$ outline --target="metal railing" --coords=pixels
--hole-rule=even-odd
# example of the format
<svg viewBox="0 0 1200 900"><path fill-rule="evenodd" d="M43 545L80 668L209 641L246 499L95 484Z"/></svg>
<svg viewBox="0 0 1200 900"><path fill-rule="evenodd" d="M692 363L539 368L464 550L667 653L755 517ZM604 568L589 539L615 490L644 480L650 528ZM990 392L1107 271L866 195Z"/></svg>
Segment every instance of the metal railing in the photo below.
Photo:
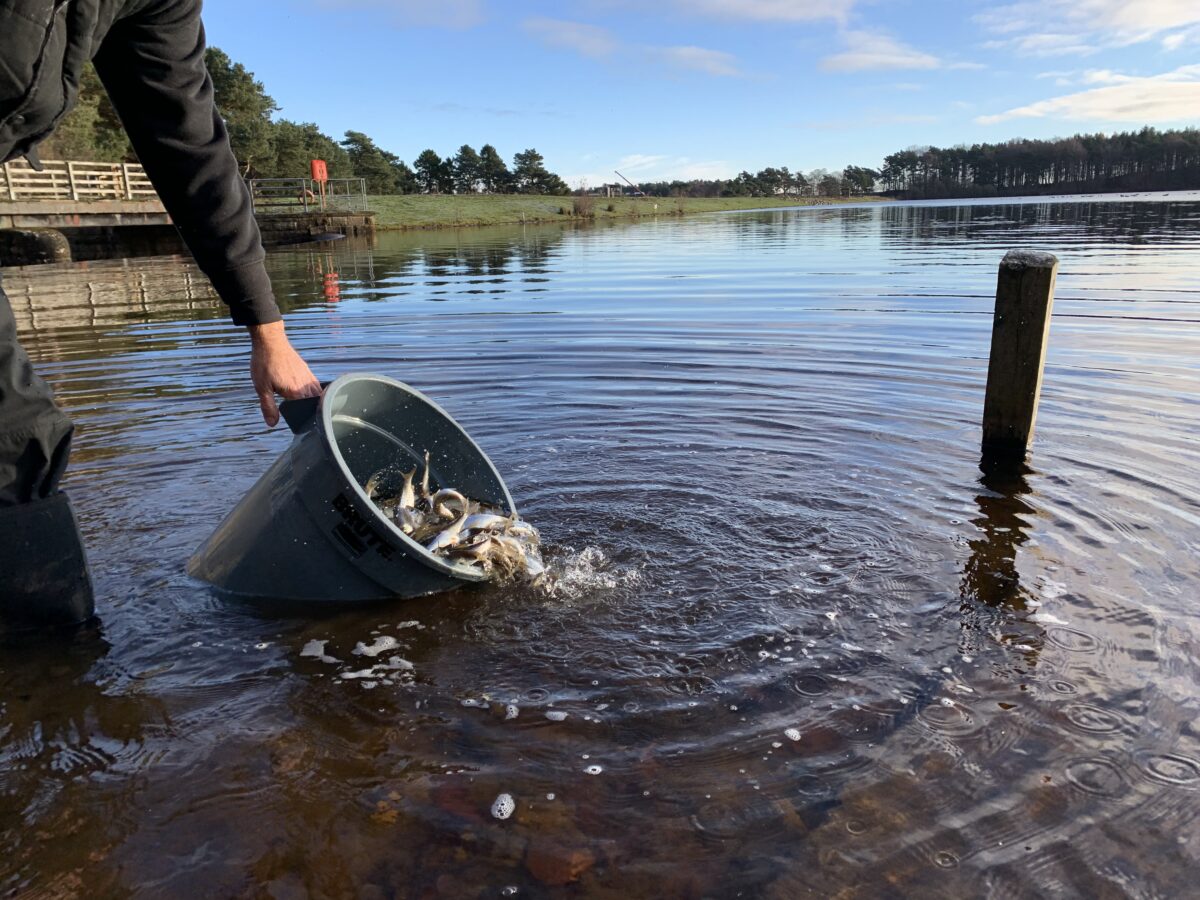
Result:
<svg viewBox="0 0 1200 900"><path fill-rule="evenodd" d="M49 160L43 162L43 171L35 171L25 160L6 162L0 168L0 201L35 200L40 201L157 200L157 194L140 164Z"/></svg>
<svg viewBox="0 0 1200 900"><path fill-rule="evenodd" d="M43 161L43 171L36 171L23 159L0 165L0 200L72 201L123 200L157 200L156 192L141 164L50 160ZM246 179L255 211L264 213L298 211L368 211L364 178L330 179L323 187L309 178Z"/></svg>
<svg viewBox="0 0 1200 900"><path fill-rule="evenodd" d="M274 213L326 211L368 211L364 178L329 179L322 189L319 183L307 178L254 178L246 180L255 213L267 214Z"/></svg>

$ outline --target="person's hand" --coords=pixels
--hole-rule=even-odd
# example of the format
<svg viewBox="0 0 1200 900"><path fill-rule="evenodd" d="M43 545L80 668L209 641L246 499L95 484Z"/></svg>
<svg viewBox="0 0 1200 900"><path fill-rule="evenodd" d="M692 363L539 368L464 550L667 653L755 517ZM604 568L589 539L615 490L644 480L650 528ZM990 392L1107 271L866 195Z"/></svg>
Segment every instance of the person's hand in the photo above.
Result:
<svg viewBox="0 0 1200 900"><path fill-rule="evenodd" d="M278 423L280 416L275 399L276 393L287 399L321 396L321 386L308 366L290 344L286 336L283 321L249 327L252 346L250 367L252 380L259 399L264 422L271 428Z"/></svg>

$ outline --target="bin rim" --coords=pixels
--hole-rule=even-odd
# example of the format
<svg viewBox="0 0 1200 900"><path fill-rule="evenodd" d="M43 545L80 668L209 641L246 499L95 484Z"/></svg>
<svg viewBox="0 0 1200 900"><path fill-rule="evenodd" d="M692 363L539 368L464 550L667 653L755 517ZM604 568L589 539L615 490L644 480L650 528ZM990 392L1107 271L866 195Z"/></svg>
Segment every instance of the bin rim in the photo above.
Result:
<svg viewBox="0 0 1200 900"><path fill-rule="evenodd" d="M434 570L467 581L482 582L487 580L487 575L472 567L448 562L432 553L403 532L392 520L382 514L351 472L334 437L332 405L325 401L351 382L360 381L380 382L396 388L420 400L454 427L488 467L501 487L511 516L517 514L516 506L505 482L489 457L450 414L432 399L412 386L393 378L372 373L351 373L343 374L329 384L321 396L319 413L321 437L345 482L349 484L359 505L371 511L400 542L405 551Z"/></svg>

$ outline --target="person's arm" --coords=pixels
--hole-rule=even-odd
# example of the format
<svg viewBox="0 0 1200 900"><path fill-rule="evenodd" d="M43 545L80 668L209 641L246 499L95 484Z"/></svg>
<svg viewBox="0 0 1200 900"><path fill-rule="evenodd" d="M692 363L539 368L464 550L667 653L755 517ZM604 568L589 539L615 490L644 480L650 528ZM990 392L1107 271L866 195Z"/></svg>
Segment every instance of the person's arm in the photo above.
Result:
<svg viewBox="0 0 1200 900"><path fill-rule="evenodd" d="M199 0L147 0L129 5L124 15L111 28L93 62L146 172L201 269L209 277L222 300L229 306L233 323L249 328L252 344L251 373L266 422L273 426L279 419L274 393L290 398L317 395L321 391L317 380L288 342L266 270L259 230L222 121L215 108L213 87L204 63L204 39Z"/></svg>

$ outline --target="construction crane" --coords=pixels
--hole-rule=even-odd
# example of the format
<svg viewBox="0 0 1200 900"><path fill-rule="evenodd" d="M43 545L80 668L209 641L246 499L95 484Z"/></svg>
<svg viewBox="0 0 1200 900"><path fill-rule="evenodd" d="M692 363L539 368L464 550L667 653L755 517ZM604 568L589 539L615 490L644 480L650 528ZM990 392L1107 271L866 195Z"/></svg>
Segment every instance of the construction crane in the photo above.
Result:
<svg viewBox="0 0 1200 900"><path fill-rule="evenodd" d="M628 179L618 171L614 170L615 173L627 184L633 189L633 196L646 196L644 192L642 191Z"/></svg>

